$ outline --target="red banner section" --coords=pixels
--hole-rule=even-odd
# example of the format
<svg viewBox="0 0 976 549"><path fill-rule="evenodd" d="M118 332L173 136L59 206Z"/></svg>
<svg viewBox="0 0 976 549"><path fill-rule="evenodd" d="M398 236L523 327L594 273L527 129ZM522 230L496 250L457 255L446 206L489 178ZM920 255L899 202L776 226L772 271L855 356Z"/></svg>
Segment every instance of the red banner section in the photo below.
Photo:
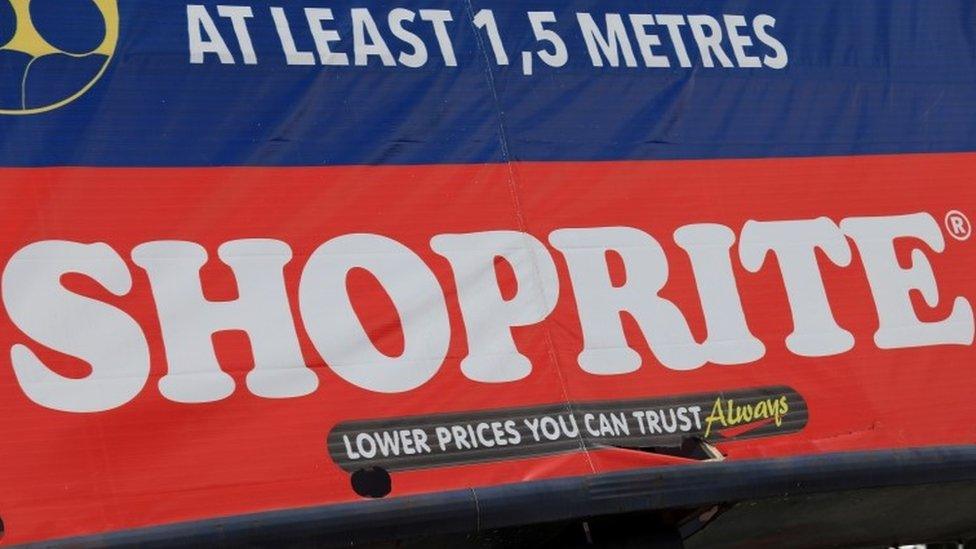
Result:
<svg viewBox="0 0 976 549"><path fill-rule="evenodd" d="M358 500L354 472L382 467L392 476L392 496L686 462L687 458L653 450L692 437L707 439L729 459L965 443L973 441L973 316L975 252L968 216L976 212L975 154L944 154L845 158L376 167L169 169L4 169L0 218L3 302L0 383L0 514L10 543L259 511Z"/></svg>

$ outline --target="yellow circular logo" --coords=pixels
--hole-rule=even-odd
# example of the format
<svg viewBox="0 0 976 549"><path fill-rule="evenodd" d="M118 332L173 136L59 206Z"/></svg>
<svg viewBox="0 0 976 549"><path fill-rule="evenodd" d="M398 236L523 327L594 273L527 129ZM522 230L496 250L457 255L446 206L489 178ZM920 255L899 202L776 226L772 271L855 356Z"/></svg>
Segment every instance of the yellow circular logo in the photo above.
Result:
<svg viewBox="0 0 976 549"><path fill-rule="evenodd" d="M92 88L105 72L115 52L119 35L119 18L117 0L0 0L0 108L0 114L11 115L37 114L54 110L73 102Z"/></svg>

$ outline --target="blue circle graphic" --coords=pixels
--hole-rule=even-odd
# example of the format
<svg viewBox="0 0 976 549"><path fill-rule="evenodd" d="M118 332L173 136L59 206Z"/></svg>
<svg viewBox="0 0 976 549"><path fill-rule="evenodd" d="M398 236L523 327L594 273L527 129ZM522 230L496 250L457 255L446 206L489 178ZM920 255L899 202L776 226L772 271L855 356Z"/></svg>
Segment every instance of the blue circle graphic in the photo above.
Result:
<svg viewBox="0 0 976 549"><path fill-rule="evenodd" d="M105 38L106 26L102 13L91 0L32 0L30 7L31 18L39 34L51 45L67 53L79 55L91 52L100 46Z"/></svg>

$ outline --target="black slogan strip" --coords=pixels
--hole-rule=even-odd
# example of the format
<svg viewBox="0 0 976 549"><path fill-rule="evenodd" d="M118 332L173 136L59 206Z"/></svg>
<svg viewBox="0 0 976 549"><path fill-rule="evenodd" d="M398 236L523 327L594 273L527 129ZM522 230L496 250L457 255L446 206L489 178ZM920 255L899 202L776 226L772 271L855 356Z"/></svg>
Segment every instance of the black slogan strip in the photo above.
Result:
<svg viewBox="0 0 976 549"><path fill-rule="evenodd" d="M390 471L426 468L541 456L610 446L636 449L677 448L688 438L720 442L793 433L802 430L808 419L807 402L792 388L779 386L636 400L565 403L528 407L346 422L336 425L328 435L328 449L332 458L342 469L351 472L370 467L379 467Z"/></svg>

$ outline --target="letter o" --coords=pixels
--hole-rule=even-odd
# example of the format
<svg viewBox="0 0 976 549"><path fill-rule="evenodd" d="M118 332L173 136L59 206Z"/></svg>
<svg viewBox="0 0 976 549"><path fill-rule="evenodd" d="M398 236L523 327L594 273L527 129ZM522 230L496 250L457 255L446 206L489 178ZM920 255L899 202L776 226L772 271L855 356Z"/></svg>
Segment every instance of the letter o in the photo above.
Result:
<svg viewBox="0 0 976 549"><path fill-rule="evenodd" d="M365 433L359 433L356 437L356 444L361 456L367 459L375 457L377 450L375 442L369 434Z"/></svg>
<svg viewBox="0 0 976 549"><path fill-rule="evenodd" d="M313 345L331 369L342 378L356 386L375 392L396 393L412 390L424 384L436 374L445 359L450 341L450 324L443 290L430 268L409 248L390 238L373 234L351 234L335 238L321 245L311 256L303 271L299 287L299 303L301 316ZM361 268L370 272L381 284L394 304L401 322L404 338L404 351L398 357L390 357L376 349L358 318L346 289L347 274L354 268Z"/></svg>
<svg viewBox="0 0 976 549"><path fill-rule="evenodd" d="M541 418L540 425L540 429L543 435L549 440L554 441L558 439L560 435L559 431L559 427L555 419L548 416Z"/></svg>

